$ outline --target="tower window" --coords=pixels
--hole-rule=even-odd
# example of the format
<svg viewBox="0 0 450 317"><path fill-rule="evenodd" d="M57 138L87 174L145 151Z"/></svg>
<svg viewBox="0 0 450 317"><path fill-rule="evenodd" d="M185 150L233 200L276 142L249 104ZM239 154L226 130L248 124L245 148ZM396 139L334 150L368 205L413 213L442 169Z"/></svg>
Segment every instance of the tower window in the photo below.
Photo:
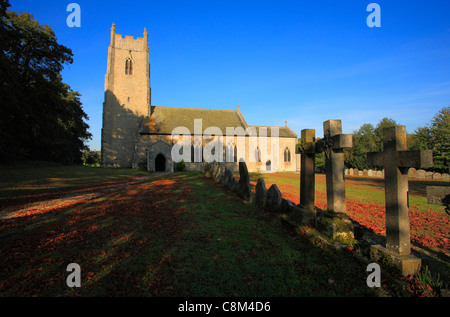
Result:
<svg viewBox="0 0 450 317"><path fill-rule="evenodd" d="M133 65L132 64L132 60L128 58L126 61L125 66L125 74L130 75L132 74Z"/></svg>

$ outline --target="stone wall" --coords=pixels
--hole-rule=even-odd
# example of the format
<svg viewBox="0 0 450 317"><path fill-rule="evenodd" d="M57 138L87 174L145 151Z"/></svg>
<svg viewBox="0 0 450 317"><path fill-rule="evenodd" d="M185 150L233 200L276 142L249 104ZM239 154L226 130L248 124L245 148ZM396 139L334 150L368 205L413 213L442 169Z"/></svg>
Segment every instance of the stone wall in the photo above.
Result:
<svg viewBox="0 0 450 317"><path fill-rule="evenodd" d="M417 170L414 168L410 168L408 171L408 178L413 179L426 179L439 180L450 181L450 175L446 173L428 172L421 169ZM379 177L384 178L384 170L380 171L370 170L372 169L361 171L355 168L344 169L344 174L347 176L360 176L375 177Z"/></svg>
<svg viewBox="0 0 450 317"><path fill-rule="evenodd" d="M288 200L282 198L282 194L275 183L267 190L263 178L258 179L255 192L252 192L250 184L247 166L245 162L239 162L239 180L236 179L233 174L233 169L225 163L218 163L216 162L210 163L202 163L201 171L207 176L220 183L230 190L234 192L246 201L254 203L257 208L261 208L278 213L290 213L295 206L295 204Z"/></svg>

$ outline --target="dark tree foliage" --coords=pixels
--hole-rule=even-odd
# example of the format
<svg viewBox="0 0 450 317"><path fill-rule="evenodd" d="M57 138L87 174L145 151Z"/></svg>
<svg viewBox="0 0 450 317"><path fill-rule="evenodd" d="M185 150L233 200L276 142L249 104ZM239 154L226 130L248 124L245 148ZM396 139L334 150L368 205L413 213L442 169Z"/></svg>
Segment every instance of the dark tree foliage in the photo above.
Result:
<svg viewBox="0 0 450 317"><path fill-rule="evenodd" d="M398 124L395 120L388 118L382 118L375 127L369 123L364 124L357 130L353 132L353 145L351 149L345 151L345 165L349 168L357 168L361 170L372 168L367 165L366 158L366 153L371 152L379 152L383 151L383 129L387 127L398 125Z"/></svg>
<svg viewBox="0 0 450 317"><path fill-rule="evenodd" d="M416 128L412 137L412 149L417 150L421 150L428 149L433 151L433 168L432 170L445 173L450 173L450 106L447 107L444 107L438 112L427 126Z"/></svg>
<svg viewBox="0 0 450 317"><path fill-rule="evenodd" d="M57 161L70 164L80 163L85 141L91 137L87 123L88 118L82 107L80 100L80 94L71 90L70 86L62 82L61 73L64 66L73 62L73 55L70 49L58 43L54 32L50 26L42 25L29 13L21 13L8 11L9 4L7 0L0 0L0 136L0 160L4 161L20 159L33 159Z"/></svg>

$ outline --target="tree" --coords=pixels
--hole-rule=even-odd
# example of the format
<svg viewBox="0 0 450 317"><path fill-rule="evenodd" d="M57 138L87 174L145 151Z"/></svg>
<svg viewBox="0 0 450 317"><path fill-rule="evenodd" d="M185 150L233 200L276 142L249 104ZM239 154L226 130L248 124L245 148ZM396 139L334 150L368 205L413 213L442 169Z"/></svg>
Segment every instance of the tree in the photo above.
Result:
<svg viewBox="0 0 450 317"><path fill-rule="evenodd" d="M99 167L101 162L101 152L99 151L84 151L82 156L83 164L87 166L95 167Z"/></svg>
<svg viewBox="0 0 450 317"><path fill-rule="evenodd" d="M429 149L433 151L433 170L443 172L449 172L450 158L450 106L443 108L434 116L429 125L417 128L414 132L412 149L419 150Z"/></svg>
<svg viewBox="0 0 450 317"><path fill-rule="evenodd" d="M372 124L368 123L363 124L359 129L353 132L353 145L351 149L345 151L345 165L348 167L357 168L360 170L368 169L369 167L366 161L366 152L376 152L383 151L383 128L396 125L398 124L395 120L388 118L384 118L379 121L375 128Z"/></svg>
<svg viewBox="0 0 450 317"><path fill-rule="evenodd" d="M374 132L375 136L375 151L379 152L383 151L383 129L385 128L399 125L396 121L390 118L385 117L381 119L375 128Z"/></svg>
<svg viewBox="0 0 450 317"><path fill-rule="evenodd" d="M81 162L81 153L85 148L84 142L91 137L87 123L88 118L81 105L79 92L73 92L69 86L63 82L60 74L64 66L73 62L73 55L70 49L58 43L55 33L50 26L42 25L29 13L20 13L8 11L9 4L7 0L0 0L0 33L2 37L0 44L0 92L2 96L0 108L0 161L22 158L27 159L40 159L58 161L71 164L77 162Z"/></svg>

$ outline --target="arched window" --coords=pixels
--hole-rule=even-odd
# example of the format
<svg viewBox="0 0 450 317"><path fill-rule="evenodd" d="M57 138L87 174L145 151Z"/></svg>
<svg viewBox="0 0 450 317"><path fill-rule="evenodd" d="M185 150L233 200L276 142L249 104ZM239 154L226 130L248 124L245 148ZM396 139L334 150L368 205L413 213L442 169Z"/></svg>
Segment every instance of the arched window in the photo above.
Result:
<svg viewBox="0 0 450 317"><path fill-rule="evenodd" d="M289 148L286 148L284 152L284 162L291 162L291 156Z"/></svg>
<svg viewBox="0 0 450 317"><path fill-rule="evenodd" d="M125 74L130 75L132 74L133 64L132 66L132 61L129 57L126 61L125 68Z"/></svg>
<svg viewBox="0 0 450 317"><path fill-rule="evenodd" d="M266 171L271 171L271 163L270 159L266 161Z"/></svg>
<svg viewBox="0 0 450 317"><path fill-rule="evenodd" d="M261 152L259 148L260 147L257 147L256 152L256 154L257 162L261 162Z"/></svg>

